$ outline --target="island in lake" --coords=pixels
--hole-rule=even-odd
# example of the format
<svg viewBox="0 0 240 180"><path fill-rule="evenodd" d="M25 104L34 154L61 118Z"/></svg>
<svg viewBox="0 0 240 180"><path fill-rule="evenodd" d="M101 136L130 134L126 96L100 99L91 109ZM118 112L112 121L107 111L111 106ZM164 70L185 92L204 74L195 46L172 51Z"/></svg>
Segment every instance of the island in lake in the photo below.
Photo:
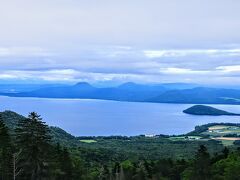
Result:
<svg viewBox="0 0 240 180"><path fill-rule="evenodd" d="M215 108L211 107L212 106L199 105L195 105L183 111L184 113L194 115L205 115L218 116L223 115L236 116L240 116L240 114L234 113L229 112L225 111Z"/></svg>

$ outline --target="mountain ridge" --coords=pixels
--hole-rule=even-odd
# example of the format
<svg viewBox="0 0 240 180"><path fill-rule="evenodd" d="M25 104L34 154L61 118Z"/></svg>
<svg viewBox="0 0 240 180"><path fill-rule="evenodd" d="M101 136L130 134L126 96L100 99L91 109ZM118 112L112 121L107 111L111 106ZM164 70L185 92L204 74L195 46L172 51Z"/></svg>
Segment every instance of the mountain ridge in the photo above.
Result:
<svg viewBox="0 0 240 180"><path fill-rule="evenodd" d="M185 86L188 88L193 85L189 85L180 84L179 88L176 88L177 84L137 84L132 82L128 82L115 87L95 87L90 84L86 82L80 82L74 85L63 86L42 88L32 91L16 93L0 93L2 95L13 97L27 97L50 98L59 98L82 99L91 99L114 100L118 101L141 102L164 103L171 103L194 104L240 104L240 90L236 89L213 88L209 87L196 87L188 89L181 89ZM171 89L174 87L176 89Z"/></svg>

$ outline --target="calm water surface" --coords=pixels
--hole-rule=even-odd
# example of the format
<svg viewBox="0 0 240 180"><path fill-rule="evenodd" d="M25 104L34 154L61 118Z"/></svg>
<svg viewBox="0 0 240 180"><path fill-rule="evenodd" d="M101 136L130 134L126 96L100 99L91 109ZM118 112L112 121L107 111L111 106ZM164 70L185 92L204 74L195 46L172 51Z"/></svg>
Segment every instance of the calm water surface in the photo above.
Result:
<svg viewBox="0 0 240 180"><path fill-rule="evenodd" d="M11 110L26 116L31 111L35 111L39 113L47 124L60 127L72 134L77 136L82 135L128 135L151 134L180 134L188 132L194 129L195 126L212 122L240 122L240 116L220 116L216 117L210 116L195 116L182 113L182 111L193 105L183 104L168 104L146 103L122 102L99 100L84 100L62 99L52 99L28 98L0 97L0 111ZM236 105L211 105L214 107L229 111L231 112L240 113L240 106Z"/></svg>

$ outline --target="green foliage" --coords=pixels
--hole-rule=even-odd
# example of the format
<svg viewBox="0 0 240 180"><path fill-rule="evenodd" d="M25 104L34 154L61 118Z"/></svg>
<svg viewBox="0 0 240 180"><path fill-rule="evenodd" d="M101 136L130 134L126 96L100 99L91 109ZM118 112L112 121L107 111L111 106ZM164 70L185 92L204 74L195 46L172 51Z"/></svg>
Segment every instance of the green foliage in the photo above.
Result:
<svg viewBox="0 0 240 180"><path fill-rule="evenodd" d="M201 180L209 179L210 177L210 165L211 167L210 160L210 156L208 152L207 153L207 148L205 146L201 145L195 156L195 157L193 165L193 171L191 176L190 179Z"/></svg>
<svg viewBox="0 0 240 180"><path fill-rule="evenodd" d="M53 148L51 152L50 150L51 155L50 159L52 159L50 166L50 167L52 170L52 177L54 177L59 180L68 180L68 179L73 177L73 164L71 156L68 150L69 149L63 148L59 144L56 145L51 148Z"/></svg>
<svg viewBox="0 0 240 180"><path fill-rule="evenodd" d="M200 133L202 133L208 130L209 127L216 126L229 126L234 127L234 126L239 128L240 126L240 124L238 123L207 123L209 124L205 124L200 126L196 126L194 131L187 133L187 135L194 135L198 136L199 135L203 135Z"/></svg>
<svg viewBox="0 0 240 180"><path fill-rule="evenodd" d="M21 165L20 167L24 173L25 178L35 180L42 179L42 178L47 176L48 170L48 151L50 145L49 143L50 141L49 130L45 124L40 120L42 120L38 114L34 112L33 112L31 113L30 113L27 119L20 120L16 129L16 143L18 148L21 149Z"/></svg>
<svg viewBox="0 0 240 180"><path fill-rule="evenodd" d="M138 136L132 137L127 140L115 139L105 139L96 137L95 140L98 142L87 144L89 143L81 143L81 147L87 148L97 152L101 149L107 153L110 154L111 151L114 151L115 158L119 154L122 159L129 159L134 161L140 159L140 160L144 159L155 160L159 158L159 157L164 158L182 159L183 158L193 158L196 150L200 145L205 145L209 150L210 154L215 154L213 153L219 152L223 149L223 145L220 142L212 140L210 141L200 141L196 140L190 141L184 141L180 140L172 141L172 139L159 137L149 138ZM97 155L100 157L105 155L101 154ZM106 151L110 151L109 153Z"/></svg>
<svg viewBox="0 0 240 180"><path fill-rule="evenodd" d="M61 129L56 127L48 127L36 113L30 113L29 117L25 118L12 112L0 113L0 159L1 157L0 165L1 175L0 179L13 179L13 157L13 153L18 155L14 159L16 160L15 164L19 173L16 177L17 180L26 179L43 180L41 179L60 180L144 180L160 180L165 179L169 180L192 179L196 180L215 179L239 179L240 165L240 151L234 151L235 147L225 148L218 141L210 140L179 140L175 137L174 141L167 136L157 136L152 138L148 138L143 136L129 137L114 136L106 137L83 137L77 138L70 135ZM95 143L88 143L80 142L79 139L90 140ZM207 125L202 127L199 132L209 126ZM15 130L9 129L4 125L17 129ZM13 121L10 117L13 116Z"/></svg>
<svg viewBox="0 0 240 180"><path fill-rule="evenodd" d="M227 158L223 159L220 160L213 165L212 169L213 177L216 179L225 179L229 180L240 179L240 156L239 152L234 153L230 154Z"/></svg>
<svg viewBox="0 0 240 180"><path fill-rule="evenodd" d="M0 116L0 179L7 180L13 179L12 178L12 162L13 150L11 142L11 138L9 134L8 129L5 125L3 121L1 114Z"/></svg>

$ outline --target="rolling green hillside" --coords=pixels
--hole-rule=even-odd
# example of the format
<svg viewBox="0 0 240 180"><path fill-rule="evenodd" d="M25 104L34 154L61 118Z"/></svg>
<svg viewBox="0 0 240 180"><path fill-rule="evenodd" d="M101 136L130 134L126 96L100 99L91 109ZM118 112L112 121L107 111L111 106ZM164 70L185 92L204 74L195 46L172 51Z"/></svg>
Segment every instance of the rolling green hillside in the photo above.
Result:
<svg viewBox="0 0 240 180"><path fill-rule="evenodd" d="M143 135L128 137L124 136L90 137L75 137L68 133L62 129L57 127L49 127L51 136L54 143L59 143L62 145L72 148L79 147L83 153L89 153L92 151L94 152L101 149L101 151L106 152L110 151L116 153L116 156L125 154L124 157L129 158L136 158L143 157L147 158L154 159L160 156L166 158L182 158L186 157L191 158L197 148L202 144L206 145L211 153L219 152L224 147L220 140L206 137L206 133L209 127L218 125L233 126L238 126L234 124L215 124L217 123L195 127L195 131L191 132L186 135L173 136L163 135L157 135L153 137L146 137ZM19 120L26 118L12 111L5 111L0 113L1 114L5 123L13 134ZM229 134L233 134L232 130Z"/></svg>
<svg viewBox="0 0 240 180"><path fill-rule="evenodd" d="M75 137L71 135L62 129L57 127L49 127L51 135L52 138L54 142L58 142L62 144L63 145L72 146L70 145L78 144L78 142ZM19 120L24 119L25 117L16 113L12 111L3 111L5 112L0 112L0 114L1 114L5 124L6 124L12 134L14 134L14 129L15 129L17 125Z"/></svg>
<svg viewBox="0 0 240 180"><path fill-rule="evenodd" d="M185 142L179 141L173 141L167 136L158 136L150 138L143 136L137 136L129 137L119 136L97 137L75 137L71 135L62 129L57 127L49 127L51 136L54 143L58 142L63 145L69 147L76 147L83 148L82 150L85 152L83 149L92 149L87 153L101 149L106 152L111 151L115 152L117 157L119 153L120 154L126 154L125 156L129 158L132 157L137 158L142 157L154 159L160 156L168 158L171 157L177 158L184 157L188 154L188 157L190 157L194 154L195 150L199 145L204 144L209 148L210 152L213 153L222 149L222 145L215 141L204 142L200 141ZM19 120L25 118L25 117L11 111L5 111L1 113L5 123L9 128L12 134L13 134ZM85 143L90 141L93 143Z"/></svg>
<svg viewBox="0 0 240 180"><path fill-rule="evenodd" d="M158 135L150 137L143 135L128 137L124 136L92 137L74 137L58 127L49 127L52 139L45 158L42 162L51 162L50 164L48 177L55 177L52 179L62 179L58 177L66 176L66 179L82 179L86 180L111 179L114 175L123 173L133 178L126 178L126 180L136 179L135 176L142 177L143 173L151 175L151 177L163 177L168 180L170 175L174 177L169 179L182 179L179 177L184 177L189 176L189 172L196 172L192 167L193 162L198 165L202 165L202 160L196 161L203 155L208 157L204 161L211 162L206 169L210 169L210 165L217 170L223 170L213 166L222 159L227 161L230 159L232 162L231 155L237 156L238 152L234 150L239 146L239 142L235 143L234 139L238 140L240 132L238 124L225 123L221 124L214 123L196 127L195 131L185 135L178 136ZM3 121L10 130L11 135L13 142L20 142L13 136L19 120L26 118L12 111L5 111L0 114ZM30 141L34 147L40 148L40 145L35 146L35 141ZM24 150L32 150L32 148L26 148L29 146L27 142ZM228 159L229 150L235 153L230 155ZM220 173L214 172L212 176L218 175ZM230 165L226 164L225 166L234 169ZM40 126L33 128L38 131ZM34 138L38 134L34 131ZM21 153L21 148L17 150ZM28 175L26 170L24 175ZM35 122L30 119L31 123ZM24 144L25 141L20 141ZM146 178L149 180L153 178ZM41 148L45 149L45 146ZM113 179L119 179L117 177ZM2 168L3 166L0 162Z"/></svg>

